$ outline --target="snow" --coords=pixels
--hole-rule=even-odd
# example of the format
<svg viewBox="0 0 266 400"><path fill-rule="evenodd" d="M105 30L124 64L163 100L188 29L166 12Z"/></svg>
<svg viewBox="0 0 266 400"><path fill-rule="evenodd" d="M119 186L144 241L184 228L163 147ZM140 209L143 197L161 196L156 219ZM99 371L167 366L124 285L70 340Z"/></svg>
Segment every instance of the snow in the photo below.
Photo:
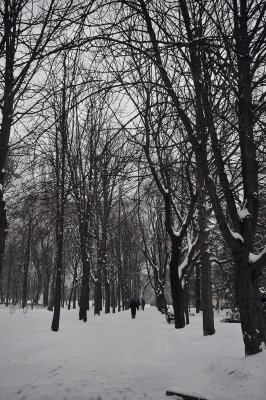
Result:
<svg viewBox="0 0 266 400"><path fill-rule="evenodd" d="M188 265L188 255L186 255L186 256L183 262L182 262L178 268L178 270L179 278L181 279L183 269Z"/></svg>
<svg viewBox="0 0 266 400"><path fill-rule="evenodd" d="M177 237L181 236L180 235L181 230L177 231L174 229L173 230L173 234Z"/></svg>
<svg viewBox="0 0 266 400"><path fill-rule="evenodd" d="M266 245L263 250L260 254L249 253L249 261L250 263L254 263L260 259L266 252Z"/></svg>
<svg viewBox="0 0 266 400"><path fill-rule="evenodd" d="M242 235L237 232L232 231L229 227L229 229L231 234L236 240L240 240L243 244L244 243L244 239L243 239Z"/></svg>
<svg viewBox="0 0 266 400"><path fill-rule="evenodd" d="M238 209L237 211L239 218L241 221L247 217L251 216L251 215L248 210L247 208L242 208L244 209Z"/></svg>
<svg viewBox="0 0 266 400"><path fill-rule="evenodd" d="M29 309L26 313L19 309L11 313L9 309L2 307L0 311L0 351L1 355L0 372L0 400L160 400L167 399L166 390L191 394L200 395L210 400L265 400L266 384L265 376L266 352L245 358L240 324L219 323L224 314L215 316L216 334L204 338L202 334L202 315L191 316L191 324L181 330L174 329L154 307L146 307L144 311L138 311L136 319L132 319L129 311L93 317L93 311L89 312L88 323L78 321L78 310L61 310L60 332L51 332L50 327L53 314L44 309Z"/></svg>

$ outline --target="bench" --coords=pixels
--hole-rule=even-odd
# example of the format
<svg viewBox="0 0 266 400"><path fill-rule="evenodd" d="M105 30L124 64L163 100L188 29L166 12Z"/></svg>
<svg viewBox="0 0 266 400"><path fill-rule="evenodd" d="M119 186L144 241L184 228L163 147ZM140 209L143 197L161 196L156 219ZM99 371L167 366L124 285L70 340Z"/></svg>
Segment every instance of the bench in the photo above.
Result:
<svg viewBox="0 0 266 400"><path fill-rule="evenodd" d="M162 309L161 312L163 314L165 314L165 317L168 323L170 324L172 320L173 322L174 320L174 314L172 312L168 312L168 309ZM193 312L189 312L190 317L191 316L195 316L195 313Z"/></svg>
<svg viewBox="0 0 266 400"><path fill-rule="evenodd" d="M177 399L190 400L207 400L207 399L200 396L196 396L196 397L192 395L184 394L170 391L166 391L166 395L169 396L176 396L179 398Z"/></svg>
<svg viewBox="0 0 266 400"><path fill-rule="evenodd" d="M175 314L169 313L166 315L166 319L169 324L172 323L170 322L175 320L174 315Z"/></svg>
<svg viewBox="0 0 266 400"><path fill-rule="evenodd" d="M174 315L173 313L168 313L168 311L165 315L165 317L168 323L170 324L172 320L173 322L175 320Z"/></svg>
<svg viewBox="0 0 266 400"><path fill-rule="evenodd" d="M165 309L164 307L162 310L161 308L161 314L164 314L166 319L169 324L172 322L170 321L174 321L174 314L172 312L168 312L168 308Z"/></svg>

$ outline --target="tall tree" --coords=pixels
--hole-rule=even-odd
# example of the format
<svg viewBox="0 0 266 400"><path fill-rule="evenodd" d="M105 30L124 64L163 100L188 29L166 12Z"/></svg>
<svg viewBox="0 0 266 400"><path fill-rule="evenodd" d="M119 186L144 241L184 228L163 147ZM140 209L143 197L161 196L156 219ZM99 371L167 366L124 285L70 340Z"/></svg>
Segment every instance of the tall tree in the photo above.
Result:
<svg viewBox="0 0 266 400"><path fill-rule="evenodd" d="M236 0L232 2L218 0L213 2L181 0L177 2L166 1L150 2L144 0L132 1L122 1L117 7L115 24L110 24L109 34L105 38L111 43L122 45L128 58L134 59L139 54L142 58L141 66L146 61L156 69L160 77L159 87L167 93L194 151L198 167L203 169L204 181L220 228L226 242L231 250L234 263L236 291L240 310L245 350L247 355L259 352L265 340L265 327L258 289L259 276L266 257L265 247L259 246L254 240L256 235L258 210L258 153L262 135L262 111L265 106L265 94L262 93L265 82L264 66L265 60L265 25L263 21L266 5L261 1ZM237 157L241 159L239 186L232 186L230 177L227 173L229 162L234 164ZM234 151L228 152L233 139L235 144ZM219 175L218 186L214 176L214 172Z"/></svg>
<svg viewBox="0 0 266 400"><path fill-rule="evenodd" d="M55 159L56 191L56 213L55 230L56 246L55 269L55 284L54 307L54 311L51 329L58 332L59 327L61 300L63 265L64 224L64 222L66 199L66 164L67 142L67 123L68 117L66 93L66 80L67 74L66 55L63 56L63 72L60 107L59 111L55 109L56 128L55 145Z"/></svg>
<svg viewBox="0 0 266 400"><path fill-rule="evenodd" d="M0 24L3 34L0 41L0 58L3 71L0 77L0 109L1 113L0 132L0 274L5 246L5 241L7 233L7 221L5 203L3 196L3 187L5 180L5 171L12 125L25 114L32 113L33 108L38 104L38 91L32 90L33 81L43 62L51 55L60 51L77 45L83 30L84 19L90 11L93 0L82 6L78 0L57 1L49 0L41 3L30 0L2 0L0 7Z"/></svg>

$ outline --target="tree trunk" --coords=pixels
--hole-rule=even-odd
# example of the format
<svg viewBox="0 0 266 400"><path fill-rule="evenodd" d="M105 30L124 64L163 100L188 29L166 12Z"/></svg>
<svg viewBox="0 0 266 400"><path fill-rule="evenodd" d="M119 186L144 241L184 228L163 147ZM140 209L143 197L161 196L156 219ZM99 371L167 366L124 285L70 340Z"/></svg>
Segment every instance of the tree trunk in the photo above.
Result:
<svg viewBox="0 0 266 400"><path fill-rule="evenodd" d="M33 302L34 305L38 305L39 303L40 295L41 291L41 287L39 281L38 281L36 286L34 295Z"/></svg>
<svg viewBox="0 0 266 400"><path fill-rule="evenodd" d="M74 287L73 296L73 309L76 309L76 305L77 291L77 280Z"/></svg>
<svg viewBox="0 0 266 400"><path fill-rule="evenodd" d="M116 288L117 296L117 300L118 312L121 312L121 291L119 283L118 284ZM118 278L119 280L119 277Z"/></svg>
<svg viewBox="0 0 266 400"><path fill-rule="evenodd" d="M107 277L106 279L105 277L105 314L110 313L110 301L111 295L110 284Z"/></svg>
<svg viewBox="0 0 266 400"><path fill-rule="evenodd" d="M8 277L7 283L6 294L6 299L5 306L8 307L10 295L10 291L11 275L11 271L9 268Z"/></svg>
<svg viewBox="0 0 266 400"><path fill-rule="evenodd" d="M20 300L19 297L19 286L17 276L15 279L15 290L12 291L12 304L14 305L18 304Z"/></svg>
<svg viewBox="0 0 266 400"><path fill-rule="evenodd" d="M43 305L44 307L48 307L49 288L49 274L46 266L45 276L44 274L43 291Z"/></svg>
<svg viewBox="0 0 266 400"><path fill-rule="evenodd" d="M89 308L89 280L88 275L86 272L85 274L83 273L82 281L81 292L79 303L79 320L83 320L85 323L87 320L87 311Z"/></svg>
<svg viewBox="0 0 266 400"><path fill-rule="evenodd" d="M209 240L208 228L207 223L208 220L207 215L207 211L205 205L205 198L206 198L204 186L204 178L198 180L203 183L199 189L198 189L200 193L199 198L199 224L200 244L201 266L201 298L203 314L203 332L204 336L211 335L215 333L214 322L214 317L212 299L212 288L211 269L211 265L208 246Z"/></svg>
<svg viewBox="0 0 266 400"><path fill-rule="evenodd" d="M4 92L1 101L1 110L2 114L0 130L0 277L2 270L2 265L5 248L5 243L8 227L6 213L5 202L3 198L3 188L5 181L5 170L8 151L8 146L11 130L13 115L14 91L14 60L16 41L16 18L12 14L12 7L10 10L7 1L4 7L3 22L4 20L4 29L3 36L5 39L5 49L6 57L4 71Z"/></svg>
<svg viewBox="0 0 266 400"><path fill-rule="evenodd" d="M63 223L64 205L61 203L64 203L63 197L61 193L61 200L59 205L59 209L57 210L56 233L56 247L57 245L56 252L55 280L54 301L54 311L51 329L56 332L59 330L60 310L61 306L62 284L62 280L63 258L63 236L64 238Z"/></svg>
<svg viewBox="0 0 266 400"><path fill-rule="evenodd" d="M73 278L72 285L69 297L68 304L68 310L70 310L71 306L72 295L73 295L77 282L77 271L78 263L76 262L75 264Z"/></svg>
<svg viewBox="0 0 266 400"><path fill-rule="evenodd" d="M81 292L79 302L79 308L80 306L79 315L79 319L84 321L85 323L87 320L87 311L89 308L89 269L90 269L88 261L83 259L83 272L81 288Z"/></svg>
<svg viewBox="0 0 266 400"><path fill-rule="evenodd" d="M61 307L64 308L65 302L65 269L63 269L62 274L63 274L61 278L62 279L61 282Z"/></svg>
<svg viewBox="0 0 266 400"><path fill-rule="evenodd" d="M202 261L201 272L201 293L202 299L203 321L203 332L204 336L211 335L215 334L214 321L214 317L212 301L212 295L211 274L211 270L210 266L209 257L207 257L208 259L207 261L205 257Z"/></svg>
<svg viewBox="0 0 266 400"><path fill-rule="evenodd" d="M167 305L164 292L162 290L161 293L157 294L156 297L156 304L158 311L160 311L161 313L162 310L167 308Z"/></svg>
<svg viewBox="0 0 266 400"><path fill-rule="evenodd" d="M57 252L59 253L57 258L56 269L55 291L54 302L54 311L51 329L53 330L51 331L58 331L59 329L60 312L61 304L61 293L62 273L62 252Z"/></svg>
<svg viewBox="0 0 266 400"><path fill-rule="evenodd" d="M3 194L1 188L0 189L0 277L1 275L2 269L3 259L5 248L5 242L7 234L7 227L8 229L7 223L6 212L5 203L3 200ZM3 179L0 179L0 188L3 184ZM1 171L0 174L1 176Z"/></svg>
<svg viewBox="0 0 266 400"><path fill-rule="evenodd" d="M56 189L57 187L56 195L57 199L56 210L56 274L55 288L54 311L51 329L56 332L59 330L60 311L61 303L62 287L63 265L63 254L64 232L65 197L65 178L67 141L67 123L66 100L66 55L64 55L63 64L64 72L62 90L62 101L60 113L60 126L56 133L55 143L56 149L56 178L57 182ZM61 147L60 144L60 138L61 140Z"/></svg>
<svg viewBox="0 0 266 400"><path fill-rule="evenodd" d="M31 242L31 220L30 218L28 229L28 235L26 248L25 255L23 270L23 280L22 299L22 308L25 308L27 305L27 293L28 279L28 275L30 262Z"/></svg>
<svg viewBox="0 0 266 400"><path fill-rule="evenodd" d="M196 262L195 269L196 274L195 283L195 289L196 309L196 313L199 313L201 309L201 293L200 286L201 288L200 277L200 266L199 262Z"/></svg>
<svg viewBox="0 0 266 400"><path fill-rule="evenodd" d="M114 279L112 279L111 290L111 303L112 313L115 313L116 309L116 295L115 284Z"/></svg>
<svg viewBox="0 0 266 400"><path fill-rule="evenodd" d="M187 280L184 287L185 299L185 317L186 325L190 324L189 323L189 296L188 283Z"/></svg>
<svg viewBox="0 0 266 400"><path fill-rule="evenodd" d="M102 309L102 294L101 283L98 279L95 283L94 296L94 315L100 315L100 313Z"/></svg>
<svg viewBox="0 0 266 400"><path fill-rule="evenodd" d="M180 278L179 279L178 268L180 257L179 246L175 237L172 237L171 240L172 240L171 259L169 266L170 270L170 279L172 299L174 312L175 322L175 328L177 329L185 327L184 306L184 292Z"/></svg>
<svg viewBox="0 0 266 400"><path fill-rule="evenodd" d="M239 249L235 252L233 254L236 266L236 273L235 277L236 281L236 289L239 306L243 338L245 346L245 355L252 355L257 353L262 350L263 343L266 344L266 325L264 317L263 310L259 288L259 275L258 271L254 270L248 262L248 251L245 246L241 245Z"/></svg>
<svg viewBox="0 0 266 400"><path fill-rule="evenodd" d="M55 265L54 265L51 273L49 281L48 296L48 305L47 309L50 311L53 311L54 304L54 300L55 282L55 278L56 274Z"/></svg>

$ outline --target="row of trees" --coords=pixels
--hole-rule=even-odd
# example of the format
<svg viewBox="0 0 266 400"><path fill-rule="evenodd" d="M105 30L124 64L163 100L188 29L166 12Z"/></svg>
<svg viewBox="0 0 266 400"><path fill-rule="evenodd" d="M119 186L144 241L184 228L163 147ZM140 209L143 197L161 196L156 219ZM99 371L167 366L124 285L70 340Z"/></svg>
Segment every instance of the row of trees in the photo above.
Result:
<svg viewBox="0 0 266 400"><path fill-rule="evenodd" d="M5 183L7 196L11 193L10 206L14 204L13 226L21 222L21 210L25 207L23 260L16 264L23 266L22 301L26 301L27 275L32 261L36 226L50 225L49 244L52 250L45 253L43 264L48 271L51 293L55 288L53 330L58 330L62 289L68 265L74 283L79 280L80 319L86 321L90 286L94 287L95 312L100 311L104 287L105 311L126 301L138 289L141 269L145 262L160 308L165 306L164 290L168 263L176 329L184 327L187 301L187 285L194 271L201 271L201 293L204 335L214 334L211 278L218 275L226 285L233 275L235 284L230 294L239 308L246 354L259 352L266 335L259 290L260 278L266 258L262 222L266 212L261 205L265 196L264 146L265 110L265 5L262 1L244 0L188 1L120 1L114 2L46 1L42 7L30 2L6 0L0 12L4 32L0 54L5 73L1 76L0 217L0 260L4 254L7 224L3 192ZM14 178L25 191L20 208L12 187ZM8 164L7 153L12 124L14 135ZM5 263L11 266L13 252L7 247ZM15 237L9 239L12 248L18 235L17 228ZM216 282L217 294L224 293ZM26 182L26 176L31 178L32 188Z"/></svg>
<svg viewBox="0 0 266 400"><path fill-rule="evenodd" d="M195 209L193 188L188 192L186 216L181 215L175 200L176 195L168 172L169 160L164 154L172 143L160 143L157 136L162 137L158 124L161 120L156 109L159 104L167 102L175 118L177 136L175 150L171 154L178 163L182 151L194 160L197 168L197 197L199 236L199 250L203 268L204 280L209 281L210 261L207 247L208 239L208 224L207 195L210 202L224 240L231 252L234 269L237 302L240 310L243 337L247 354L257 353L265 341L265 325L259 291L259 280L266 257L265 249L258 239L258 230L260 181L263 177L263 130L265 119L265 94L263 90L265 83L265 26L264 21L265 3L250 1L209 1L150 2L120 1L114 8L115 23L106 18L103 22L105 32L109 28L106 40L110 42L114 55L121 46L125 55L123 69L119 76L125 86L129 83L128 71L133 69L134 88L137 80L141 97L130 91L129 95L139 111L141 132L140 142L159 191L164 199L166 227L172 243L172 252L170 264L170 273L176 325L183 326L183 309L182 274L184 263L181 258L181 245L191 225ZM190 239L188 245L187 259L196 243ZM206 299L207 305L210 294L205 291ZM186 150L180 149L180 144L186 145ZM207 309L206 317L211 325Z"/></svg>

